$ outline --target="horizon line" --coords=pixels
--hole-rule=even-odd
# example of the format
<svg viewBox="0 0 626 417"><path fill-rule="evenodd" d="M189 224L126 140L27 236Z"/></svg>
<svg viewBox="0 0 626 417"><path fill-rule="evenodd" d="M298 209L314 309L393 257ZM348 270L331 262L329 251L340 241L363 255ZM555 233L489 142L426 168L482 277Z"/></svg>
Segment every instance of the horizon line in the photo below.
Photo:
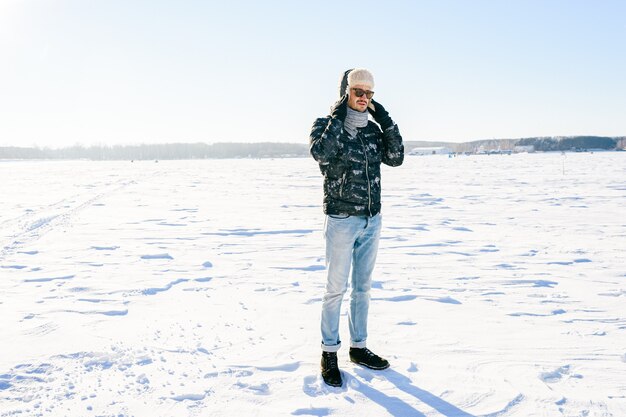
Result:
<svg viewBox="0 0 626 417"><path fill-rule="evenodd" d="M252 142L240 141L209 142L201 141L189 142L162 142L148 143L144 142L140 143L116 143L112 144L100 143L87 144L79 142L71 144L56 146L33 144L28 146L5 144L0 144L0 148L7 148L9 147L31 149L37 148L44 149L63 149L77 147L90 148L97 147L152 146L175 145L195 145L200 144L207 145L240 144L244 145L265 144L305 145L309 142L265 141L256 141ZM587 137L593 137L617 139L626 139L626 135L616 135L616 136L585 134L579 135L556 135L528 136L513 138L488 138L467 140L458 142L448 140L430 139L403 139L403 142L437 142L455 144L461 144L485 141L499 141L548 138L553 139L564 138Z"/></svg>

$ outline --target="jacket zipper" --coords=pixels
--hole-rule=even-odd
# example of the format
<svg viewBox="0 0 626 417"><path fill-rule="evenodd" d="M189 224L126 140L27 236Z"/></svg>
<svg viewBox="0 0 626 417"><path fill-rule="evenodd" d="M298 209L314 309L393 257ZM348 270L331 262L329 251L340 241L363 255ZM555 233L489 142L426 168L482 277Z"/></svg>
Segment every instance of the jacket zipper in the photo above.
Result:
<svg viewBox="0 0 626 417"><path fill-rule="evenodd" d="M365 159L365 165L367 182L368 190L368 210L370 218L372 216L371 209L371 188L369 175L368 160L367 151L364 143L362 137L360 137L357 132L357 136L359 136L359 138L363 147Z"/></svg>
<svg viewBox="0 0 626 417"><path fill-rule="evenodd" d="M343 195L343 191L346 179L346 177L347 173L345 171L344 174L342 176L342 180L339 192L339 196L342 197Z"/></svg>

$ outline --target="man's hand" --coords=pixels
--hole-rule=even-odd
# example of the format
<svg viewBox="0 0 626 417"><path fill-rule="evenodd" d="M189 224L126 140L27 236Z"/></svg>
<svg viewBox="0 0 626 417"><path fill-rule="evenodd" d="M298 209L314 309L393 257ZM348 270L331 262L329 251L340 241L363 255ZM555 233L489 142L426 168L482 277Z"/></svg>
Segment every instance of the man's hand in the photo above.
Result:
<svg viewBox="0 0 626 417"><path fill-rule="evenodd" d="M347 115L348 99L348 95L344 94L334 105L331 110L331 117L339 120L344 122Z"/></svg>
<svg viewBox="0 0 626 417"><path fill-rule="evenodd" d="M376 122L380 125L383 130L385 130L394 124L388 113L381 104L377 102L372 99L370 104L371 106L368 106L368 110L373 117ZM372 105L374 109L372 111Z"/></svg>

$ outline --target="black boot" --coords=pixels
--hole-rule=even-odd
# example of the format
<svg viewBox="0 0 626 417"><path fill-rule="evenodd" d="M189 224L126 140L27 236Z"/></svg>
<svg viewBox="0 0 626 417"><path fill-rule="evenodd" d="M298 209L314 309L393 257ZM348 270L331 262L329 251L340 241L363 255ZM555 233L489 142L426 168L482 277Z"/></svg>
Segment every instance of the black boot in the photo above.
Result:
<svg viewBox="0 0 626 417"><path fill-rule="evenodd" d="M382 370L387 368L390 366L389 362L385 359L380 357L372 352L366 348L350 348L349 354L350 356L350 360L355 363L376 370Z"/></svg>
<svg viewBox="0 0 626 417"><path fill-rule="evenodd" d="M337 352L323 352L321 362L321 371L323 379L326 384L334 387L338 387L342 386L342 380L340 372L338 367Z"/></svg>

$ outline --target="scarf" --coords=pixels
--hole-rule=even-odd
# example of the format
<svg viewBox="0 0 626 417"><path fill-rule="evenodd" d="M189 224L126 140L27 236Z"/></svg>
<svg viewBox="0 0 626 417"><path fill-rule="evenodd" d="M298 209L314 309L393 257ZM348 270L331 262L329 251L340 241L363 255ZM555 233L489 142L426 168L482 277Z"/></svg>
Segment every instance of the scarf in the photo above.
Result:
<svg viewBox="0 0 626 417"><path fill-rule="evenodd" d="M368 111L363 112L359 112L348 107L347 110L347 114L344 123L344 128L348 133L350 137L354 138L357 132L357 128L361 128L367 126L368 120Z"/></svg>

